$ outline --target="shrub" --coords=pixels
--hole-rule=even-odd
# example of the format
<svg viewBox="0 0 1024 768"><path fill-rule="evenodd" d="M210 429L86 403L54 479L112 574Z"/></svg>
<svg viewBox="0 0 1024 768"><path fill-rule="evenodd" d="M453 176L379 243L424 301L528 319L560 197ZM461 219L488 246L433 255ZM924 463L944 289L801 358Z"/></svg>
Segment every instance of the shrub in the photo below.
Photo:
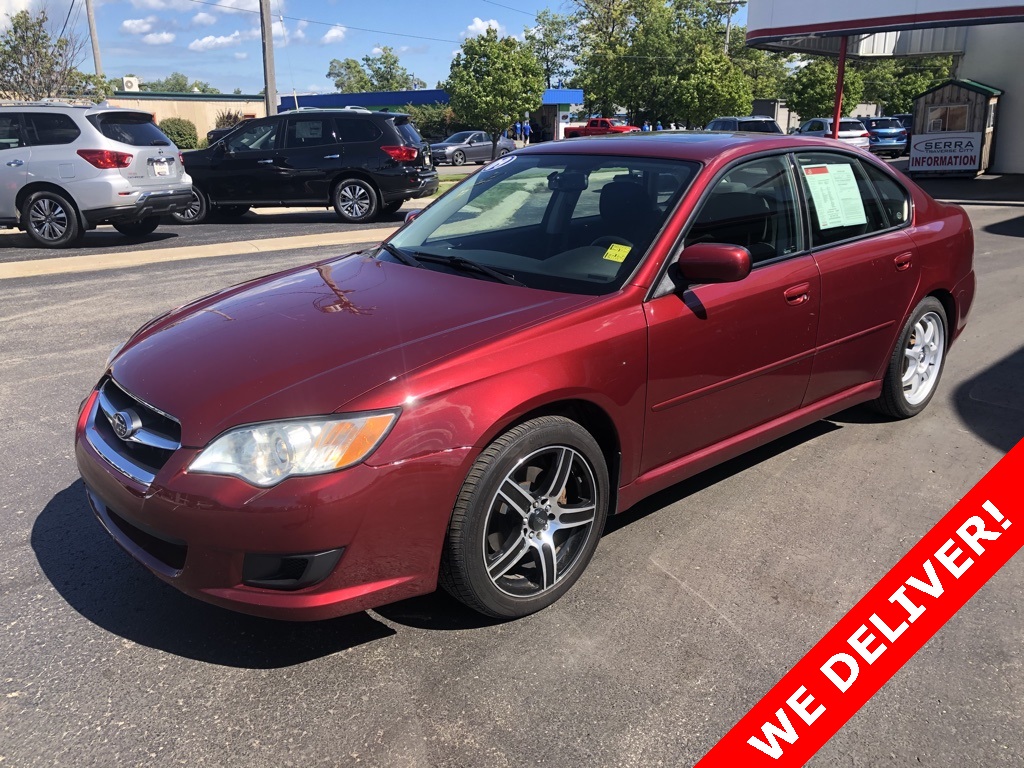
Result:
<svg viewBox="0 0 1024 768"><path fill-rule="evenodd" d="M225 109L218 112L215 117L215 128L220 129L233 127L244 119L243 112Z"/></svg>
<svg viewBox="0 0 1024 768"><path fill-rule="evenodd" d="M185 118L170 117L163 120L159 123L159 127L179 149L195 149L198 144L198 138L195 124Z"/></svg>

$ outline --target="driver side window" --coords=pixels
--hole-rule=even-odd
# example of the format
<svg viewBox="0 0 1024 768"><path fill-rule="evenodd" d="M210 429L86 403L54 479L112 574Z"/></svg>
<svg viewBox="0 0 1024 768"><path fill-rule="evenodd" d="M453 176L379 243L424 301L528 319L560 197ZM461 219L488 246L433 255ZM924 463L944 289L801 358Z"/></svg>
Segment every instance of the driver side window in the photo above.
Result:
<svg viewBox="0 0 1024 768"><path fill-rule="evenodd" d="M241 130L230 134L227 140L228 150L234 152L259 151L274 150L280 120L267 122L250 124Z"/></svg>

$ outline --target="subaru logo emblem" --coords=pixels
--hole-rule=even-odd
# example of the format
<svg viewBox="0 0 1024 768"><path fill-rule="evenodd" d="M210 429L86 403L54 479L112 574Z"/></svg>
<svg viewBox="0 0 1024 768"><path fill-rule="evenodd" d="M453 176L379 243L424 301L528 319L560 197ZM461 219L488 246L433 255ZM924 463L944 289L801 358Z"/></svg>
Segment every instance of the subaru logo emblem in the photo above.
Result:
<svg viewBox="0 0 1024 768"><path fill-rule="evenodd" d="M117 437L123 440L127 440L141 428L141 421L136 413L130 410L124 410L116 413L109 418L113 430Z"/></svg>

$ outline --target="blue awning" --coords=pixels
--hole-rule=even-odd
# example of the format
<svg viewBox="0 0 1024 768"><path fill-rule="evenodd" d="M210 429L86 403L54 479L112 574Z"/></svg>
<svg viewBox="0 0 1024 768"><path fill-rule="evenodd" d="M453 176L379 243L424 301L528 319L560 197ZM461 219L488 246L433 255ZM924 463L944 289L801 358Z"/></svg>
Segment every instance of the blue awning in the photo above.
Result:
<svg viewBox="0 0 1024 768"><path fill-rule="evenodd" d="M544 90L542 98L542 105L577 104L582 104L584 101L583 89L578 89L555 88Z"/></svg>

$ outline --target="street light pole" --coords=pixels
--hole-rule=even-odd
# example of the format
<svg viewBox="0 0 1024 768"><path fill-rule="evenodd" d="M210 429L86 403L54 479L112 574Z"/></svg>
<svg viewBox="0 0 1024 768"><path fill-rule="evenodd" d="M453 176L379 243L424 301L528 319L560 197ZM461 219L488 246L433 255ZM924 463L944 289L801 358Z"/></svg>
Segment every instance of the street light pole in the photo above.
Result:
<svg viewBox="0 0 1024 768"><path fill-rule="evenodd" d="M727 5L729 10L728 11L725 41L725 52L728 56L731 28L731 24L734 10L737 6L745 4L746 0L726 0L723 4Z"/></svg>
<svg viewBox="0 0 1024 768"><path fill-rule="evenodd" d="M273 44L273 33L270 0L260 0L260 13L263 53L265 92L265 100L266 112L268 116L277 114L277 99Z"/></svg>
<svg viewBox="0 0 1024 768"><path fill-rule="evenodd" d="M96 29L93 6L92 0L85 0L87 18L94 61L95 74L98 76L103 76L103 71L101 61L98 39Z"/></svg>

